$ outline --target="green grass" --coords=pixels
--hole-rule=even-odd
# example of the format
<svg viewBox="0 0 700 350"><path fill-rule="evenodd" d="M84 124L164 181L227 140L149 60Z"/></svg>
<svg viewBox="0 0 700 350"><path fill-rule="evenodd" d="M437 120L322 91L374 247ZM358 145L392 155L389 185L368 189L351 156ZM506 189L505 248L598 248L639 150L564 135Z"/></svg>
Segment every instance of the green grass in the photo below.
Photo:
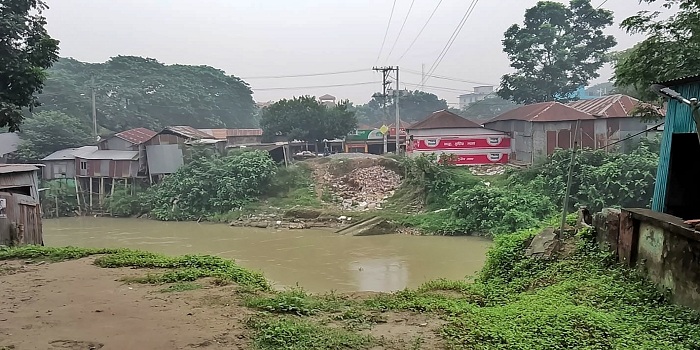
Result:
<svg viewBox="0 0 700 350"><path fill-rule="evenodd" d="M176 293L189 291L196 290L203 288L203 286L199 284L190 282L177 282L179 283L172 284L160 290L161 292L166 293Z"/></svg>
<svg viewBox="0 0 700 350"><path fill-rule="evenodd" d="M58 261L83 258L92 255L103 254L94 261L95 265L105 268L111 268L128 267L150 269L161 269L165 271L154 273L150 273L144 276L129 278L128 282L157 284L168 283L191 282L201 278L210 277L216 278L219 283L234 283L259 290L270 290L270 285L261 273L248 270L239 266L233 261L214 256L202 255L190 255L175 257L128 249L99 249L68 247L60 248L33 246L0 249L0 260L17 259L44 259L52 261Z"/></svg>
<svg viewBox="0 0 700 350"><path fill-rule="evenodd" d="M368 349L376 342L372 337L341 329L324 326L306 319L291 317L275 317L273 318L254 319L248 322L250 327L254 330L254 341L256 348L264 350L276 350L280 349L291 350L308 350Z"/></svg>

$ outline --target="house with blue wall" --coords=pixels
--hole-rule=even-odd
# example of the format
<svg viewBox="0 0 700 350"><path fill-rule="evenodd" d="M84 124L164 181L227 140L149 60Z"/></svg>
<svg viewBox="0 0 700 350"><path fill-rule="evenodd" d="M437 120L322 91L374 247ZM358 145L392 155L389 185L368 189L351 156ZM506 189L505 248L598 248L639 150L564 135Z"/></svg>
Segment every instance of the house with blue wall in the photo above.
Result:
<svg viewBox="0 0 700 350"><path fill-rule="evenodd" d="M668 104L654 195L652 209L657 212L664 213L687 220L692 219L700 219L700 142L696 133L696 125L692 116L691 108L687 105L675 100L670 100ZM697 75L660 83L680 93L686 98L700 98L700 75Z"/></svg>

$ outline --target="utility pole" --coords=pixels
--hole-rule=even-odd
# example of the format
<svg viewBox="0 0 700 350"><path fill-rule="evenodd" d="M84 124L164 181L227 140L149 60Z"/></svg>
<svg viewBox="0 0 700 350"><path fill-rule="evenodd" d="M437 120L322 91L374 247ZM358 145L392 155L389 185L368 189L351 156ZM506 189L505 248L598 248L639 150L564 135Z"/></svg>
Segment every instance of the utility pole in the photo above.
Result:
<svg viewBox="0 0 700 350"><path fill-rule="evenodd" d="M396 95L395 100L395 115L396 119L395 124L395 133L396 151L396 155L400 155L400 119L399 104L401 89L400 91L399 78L399 67L397 66L395 67L396 73L396 87L395 91Z"/></svg>
<svg viewBox="0 0 700 350"><path fill-rule="evenodd" d="M94 131L93 129L95 140L98 141L97 119L96 104L95 83L94 75L92 75L91 78L91 91L92 109L93 125Z"/></svg>
<svg viewBox="0 0 700 350"><path fill-rule="evenodd" d="M421 67L421 81L420 88L422 91L423 86L425 82L425 64L423 63Z"/></svg>
<svg viewBox="0 0 700 350"><path fill-rule="evenodd" d="M391 71L395 69L392 67L373 67L373 70L376 71L382 72L382 95L381 95L383 103L384 123L390 124L389 120L389 116L386 109L388 96L387 91L387 87L392 83L389 79ZM388 153L388 135L384 134L383 136L384 142L384 153ZM372 97L378 97L376 94Z"/></svg>

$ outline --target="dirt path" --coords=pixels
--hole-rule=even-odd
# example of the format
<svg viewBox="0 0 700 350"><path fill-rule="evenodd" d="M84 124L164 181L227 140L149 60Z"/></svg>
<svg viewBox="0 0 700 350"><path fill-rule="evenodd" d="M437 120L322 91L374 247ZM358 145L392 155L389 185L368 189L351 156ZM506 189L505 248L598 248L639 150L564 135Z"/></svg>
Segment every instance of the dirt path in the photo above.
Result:
<svg viewBox="0 0 700 350"><path fill-rule="evenodd" d="M118 280L124 276L143 274L144 270L116 269L103 269L92 265L93 258L51 264L29 265L18 262L0 262L0 349L80 350L95 349L249 349L250 344L244 324L250 314L249 310L235 305L234 287L220 287L177 293L163 293L158 291L163 287L137 284L128 285Z"/></svg>

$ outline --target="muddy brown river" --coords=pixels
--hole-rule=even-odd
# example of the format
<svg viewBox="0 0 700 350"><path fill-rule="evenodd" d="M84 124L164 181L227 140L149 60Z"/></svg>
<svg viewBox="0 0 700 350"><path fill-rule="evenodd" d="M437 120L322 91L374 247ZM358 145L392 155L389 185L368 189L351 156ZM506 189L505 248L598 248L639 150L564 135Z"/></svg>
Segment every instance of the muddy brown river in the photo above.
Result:
<svg viewBox="0 0 700 350"><path fill-rule="evenodd" d="M171 255L194 254L211 254L236 260L242 266L263 272L278 288L298 285L311 292L338 291L342 292L365 291L392 291L418 286L426 281L439 278L460 279L475 273L483 266L490 241L480 237L423 237L400 235L357 237L337 235L332 230L274 230L230 227L222 224L201 224L186 222L164 222L136 219L90 218L44 219L44 241L47 246L120 247L138 249Z"/></svg>

